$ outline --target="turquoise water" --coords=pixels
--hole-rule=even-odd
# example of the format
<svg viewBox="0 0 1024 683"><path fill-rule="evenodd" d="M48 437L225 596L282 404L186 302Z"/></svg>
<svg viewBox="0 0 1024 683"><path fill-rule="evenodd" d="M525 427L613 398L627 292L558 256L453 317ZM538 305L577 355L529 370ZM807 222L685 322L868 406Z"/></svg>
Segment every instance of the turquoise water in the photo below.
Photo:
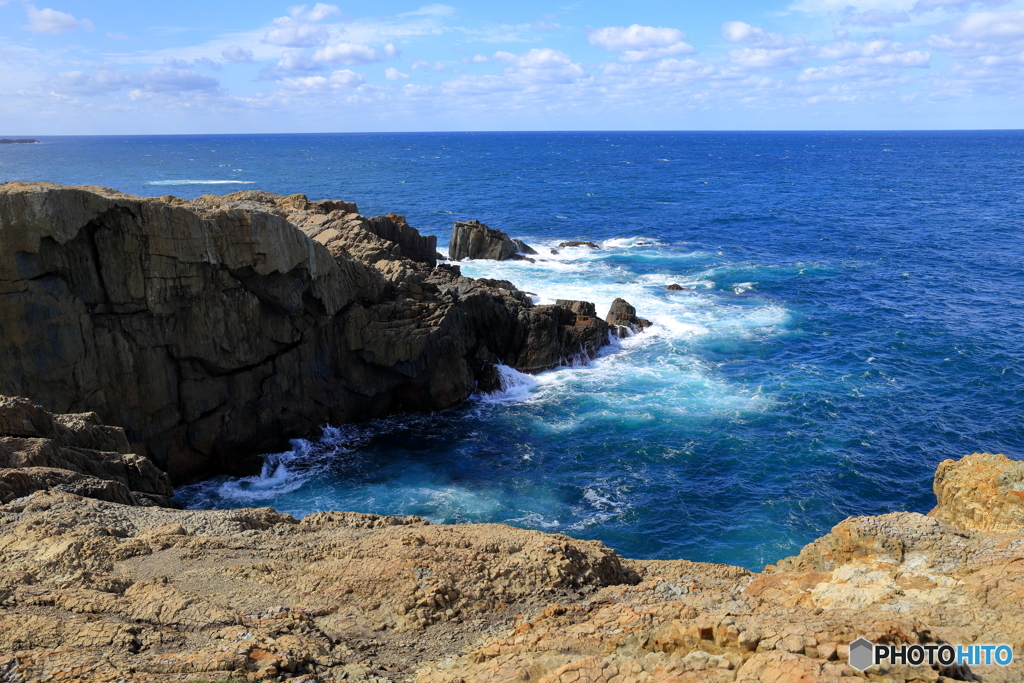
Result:
<svg viewBox="0 0 1024 683"><path fill-rule="evenodd" d="M329 426L320 440L296 442L292 452L270 455L263 477L213 480L179 490L179 499L191 506L230 507L268 505L299 515L328 508L419 515L441 522L497 521L603 540L627 556L722 561L756 568L794 552L846 516L931 508L931 475L940 460L980 450L1024 456L1024 132L933 133L551 133L58 138L0 149L0 178L102 184L133 193L185 196L255 188L356 201L365 215L395 211L446 246L452 221L476 218L537 246L546 263L464 262L468 275L507 278L545 303L562 297L592 300L602 314L614 297L623 296L656 325L645 333L613 344L594 362L528 377L506 370L507 390L437 415L396 417L362 425ZM593 240L603 247L548 253L551 246L569 239ZM671 293L669 282L693 289Z"/></svg>

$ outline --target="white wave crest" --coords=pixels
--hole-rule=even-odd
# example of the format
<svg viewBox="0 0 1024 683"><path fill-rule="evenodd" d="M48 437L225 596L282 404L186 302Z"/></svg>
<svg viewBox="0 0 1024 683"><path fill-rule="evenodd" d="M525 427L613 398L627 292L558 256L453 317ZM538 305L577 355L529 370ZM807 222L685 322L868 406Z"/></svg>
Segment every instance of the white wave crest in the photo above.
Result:
<svg viewBox="0 0 1024 683"><path fill-rule="evenodd" d="M501 387L498 391L487 393L479 393L476 398L483 403L503 403L524 401L529 397L532 391L538 384L538 380L534 377L518 371L506 365L498 364L496 368L499 374Z"/></svg>

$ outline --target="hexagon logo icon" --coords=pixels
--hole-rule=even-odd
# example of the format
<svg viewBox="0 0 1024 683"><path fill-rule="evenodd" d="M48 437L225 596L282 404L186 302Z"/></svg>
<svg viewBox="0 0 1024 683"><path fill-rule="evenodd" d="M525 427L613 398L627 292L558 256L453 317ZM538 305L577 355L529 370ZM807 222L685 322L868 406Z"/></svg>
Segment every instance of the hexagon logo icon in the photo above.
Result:
<svg viewBox="0 0 1024 683"><path fill-rule="evenodd" d="M849 645L849 662L850 666L859 671L863 671L869 667L875 662L873 657L874 647L872 643L863 637L859 637Z"/></svg>

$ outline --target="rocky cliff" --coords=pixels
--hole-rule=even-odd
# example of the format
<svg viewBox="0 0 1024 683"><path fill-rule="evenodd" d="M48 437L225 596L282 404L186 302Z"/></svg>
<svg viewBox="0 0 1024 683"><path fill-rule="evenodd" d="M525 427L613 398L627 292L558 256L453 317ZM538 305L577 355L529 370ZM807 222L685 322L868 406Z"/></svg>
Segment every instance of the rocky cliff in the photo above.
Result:
<svg viewBox="0 0 1024 683"><path fill-rule="evenodd" d="M0 394L29 397L55 413L96 413L101 421L123 427L134 452L148 456L178 482L218 472L251 473L259 467L258 454L281 449L289 438L310 434L324 424L353 422L401 410L432 411L458 404L480 386L493 388L496 362L535 372L593 353L607 342L607 326L600 319L581 320L563 306L537 306L510 284L464 279L456 267L435 268L435 238L422 236L399 215L363 218L354 204L249 191L188 201L172 197L138 198L100 187L64 187L41 183L7 183L0 190Z"/></svg>
<svg viewBox="0 0 1024 683"><path fill-rule="evenodd" d="M978 454L942 464L936 484L944 493L933 516L905 513L846 519L825 536L759 574L737 567L689 562L625 560L599 543L496 525L432 525L421 519L334 512L315 513L300 521L272 510L190 511L123 505L46 490L0 505L0 680L10 683L41 680L150 682L234 680L480 682L504 681L593 682L813 683L982 681L996 683L1024 681L1024 533L1001 510L1018 498L1017 483L1001 474L1022 466L1001 456ZM874 666L862 674L847 665L848 644L858 636L889 644L1009 643L1019 658L1012 666ZM982 488L984 504L964 506ZM970 518L967 527L941 521Z"/></svg>

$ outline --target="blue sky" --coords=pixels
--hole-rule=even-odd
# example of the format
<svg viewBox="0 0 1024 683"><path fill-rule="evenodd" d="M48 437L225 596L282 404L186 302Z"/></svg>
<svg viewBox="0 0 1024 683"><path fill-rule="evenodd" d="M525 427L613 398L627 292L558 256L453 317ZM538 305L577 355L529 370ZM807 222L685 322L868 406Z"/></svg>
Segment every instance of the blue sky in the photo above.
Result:
<svg viewBox="0 0 1024 683"><path fill-rule="evenodd" d="M424 4L397 0L297 5L261 0L163 3L0 0L0 135L478 130L781 129L897 129L1024 128L1024 0L812 0L688 2L660 0L606 1Z"/></svg>

